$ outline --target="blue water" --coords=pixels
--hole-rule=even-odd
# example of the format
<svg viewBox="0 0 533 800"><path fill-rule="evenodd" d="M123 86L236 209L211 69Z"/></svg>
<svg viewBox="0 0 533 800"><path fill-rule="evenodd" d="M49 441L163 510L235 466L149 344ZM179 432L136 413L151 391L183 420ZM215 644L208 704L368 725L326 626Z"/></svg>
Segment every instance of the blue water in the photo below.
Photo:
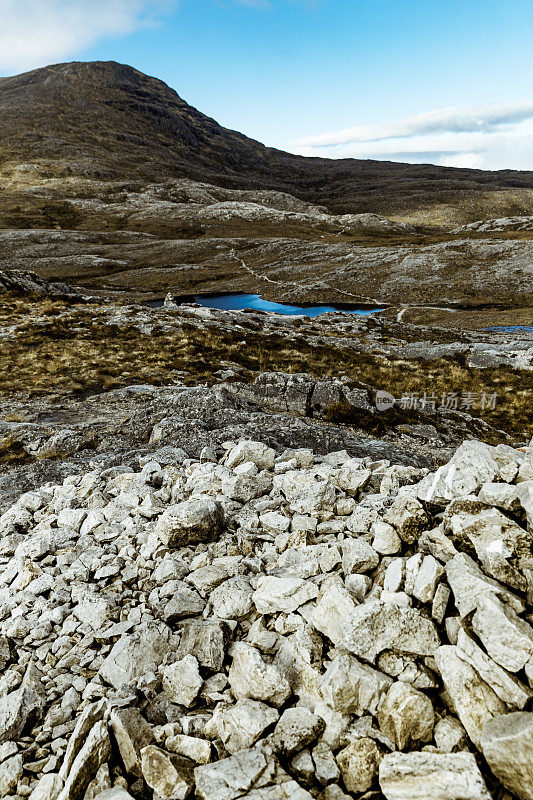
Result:
<svg viewBox="0 0 533 800"><path fill-rule="evenodd" d="M485 331L498 332L520 332L522 331L533 332L533 326L529 325L512 325L510 326L499 326L489 327L484 329Z"/></svg>
<svg viewBox="0 0 533 800"><path fill-rule="evenodd" d="M297 306L278 303L262 299L260 295L254 294L226 294L222 295L203 296L199 295L194 297L194 302L205 307L226 310L233 310L254 309L286 315L302 315L312 317L328 312L342 311L362 315L369 315L384 309L379 308L371 309L361 309L354 306L347 306L343 307L331 305ZM163 304L157 301L157 305Z"/></svg>

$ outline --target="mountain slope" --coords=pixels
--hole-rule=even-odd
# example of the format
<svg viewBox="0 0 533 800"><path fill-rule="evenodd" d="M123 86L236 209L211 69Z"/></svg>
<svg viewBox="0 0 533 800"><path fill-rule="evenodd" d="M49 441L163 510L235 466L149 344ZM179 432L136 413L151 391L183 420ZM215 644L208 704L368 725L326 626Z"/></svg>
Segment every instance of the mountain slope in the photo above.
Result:
<svg viewBox="0 0 533 800"><path fill-rule="evenodd" d="M278 189L326 206L335 213L373 211L382 213L406 213L431 205L464 203L467 198L476 206L488 203L497 209L503 203L505 213L530 213L533 207L533 172L485 172L432 166L345 159L344 160L305 158L269 148L239 133L224 128L189 105L163 82L117 62L76 62L51 66L0 80L0 172L11 176L21 165L35 165L44 177L83 176L94 179L119 180L164 181L170 178L185 177L235 189ZM36 167L22 166L22 171Z"/></svg>

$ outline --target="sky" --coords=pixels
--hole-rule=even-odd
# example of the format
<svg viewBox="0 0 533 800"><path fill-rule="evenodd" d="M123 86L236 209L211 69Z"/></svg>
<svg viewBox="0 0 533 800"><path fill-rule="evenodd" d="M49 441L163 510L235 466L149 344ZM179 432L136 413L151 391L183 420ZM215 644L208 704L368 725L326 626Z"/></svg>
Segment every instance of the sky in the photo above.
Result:
<svg viewBox="0 0 533 800"><path fill-rule="evenodd" d="M129 64L170 84L185 100L224 125L273 146L295 153L335 158L354 157L490 169L533 169L533 0L0 0L0 75L11 75L59 61L112 60Z"/></svg>

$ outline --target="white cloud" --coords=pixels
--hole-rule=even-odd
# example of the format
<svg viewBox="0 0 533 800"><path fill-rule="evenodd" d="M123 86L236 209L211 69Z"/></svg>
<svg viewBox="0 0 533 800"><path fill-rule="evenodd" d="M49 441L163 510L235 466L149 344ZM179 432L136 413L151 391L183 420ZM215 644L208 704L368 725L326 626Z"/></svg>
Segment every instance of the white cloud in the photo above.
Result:
<svg viewBox="0 0 533 800"><path fill-rule="evenodd" d="M64 59L75 55L101 38L125 35L141 27L153 24L159 16L176 5L175 0L0 0L0 70L5 74L26 70Z"/></svg>
<svg viewBox="0 0 533 800"><path fill-rule="evenodd" d="M302 155L338 158L371 158L484 169L533 169L533 100L515 103L435 110L406 119L378 125L364 125L341 131L305 137L290 145L291 151Z"/></svg>

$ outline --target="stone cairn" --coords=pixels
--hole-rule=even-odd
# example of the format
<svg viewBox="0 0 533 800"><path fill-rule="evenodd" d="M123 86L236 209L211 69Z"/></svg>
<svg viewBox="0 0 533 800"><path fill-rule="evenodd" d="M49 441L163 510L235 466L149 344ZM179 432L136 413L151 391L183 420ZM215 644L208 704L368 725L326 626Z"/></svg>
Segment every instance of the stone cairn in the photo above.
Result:
<svg viewBox="0 0 533 800"><path fill-rule="evenodd" d="M449 463L435 472L352 457L343 451L319 457L306 448L279 453L257 441L227 442L218 454L207 447L196 461L169 445L140 460L138 471L119 467L76 475L24 494L0 519L0 797L15 800L182 800L188 796L208 800L344 800L348 798L399 800L533 800L533 637L531 605L533 586L533 444L522 450L465 440Z"/></svg>

